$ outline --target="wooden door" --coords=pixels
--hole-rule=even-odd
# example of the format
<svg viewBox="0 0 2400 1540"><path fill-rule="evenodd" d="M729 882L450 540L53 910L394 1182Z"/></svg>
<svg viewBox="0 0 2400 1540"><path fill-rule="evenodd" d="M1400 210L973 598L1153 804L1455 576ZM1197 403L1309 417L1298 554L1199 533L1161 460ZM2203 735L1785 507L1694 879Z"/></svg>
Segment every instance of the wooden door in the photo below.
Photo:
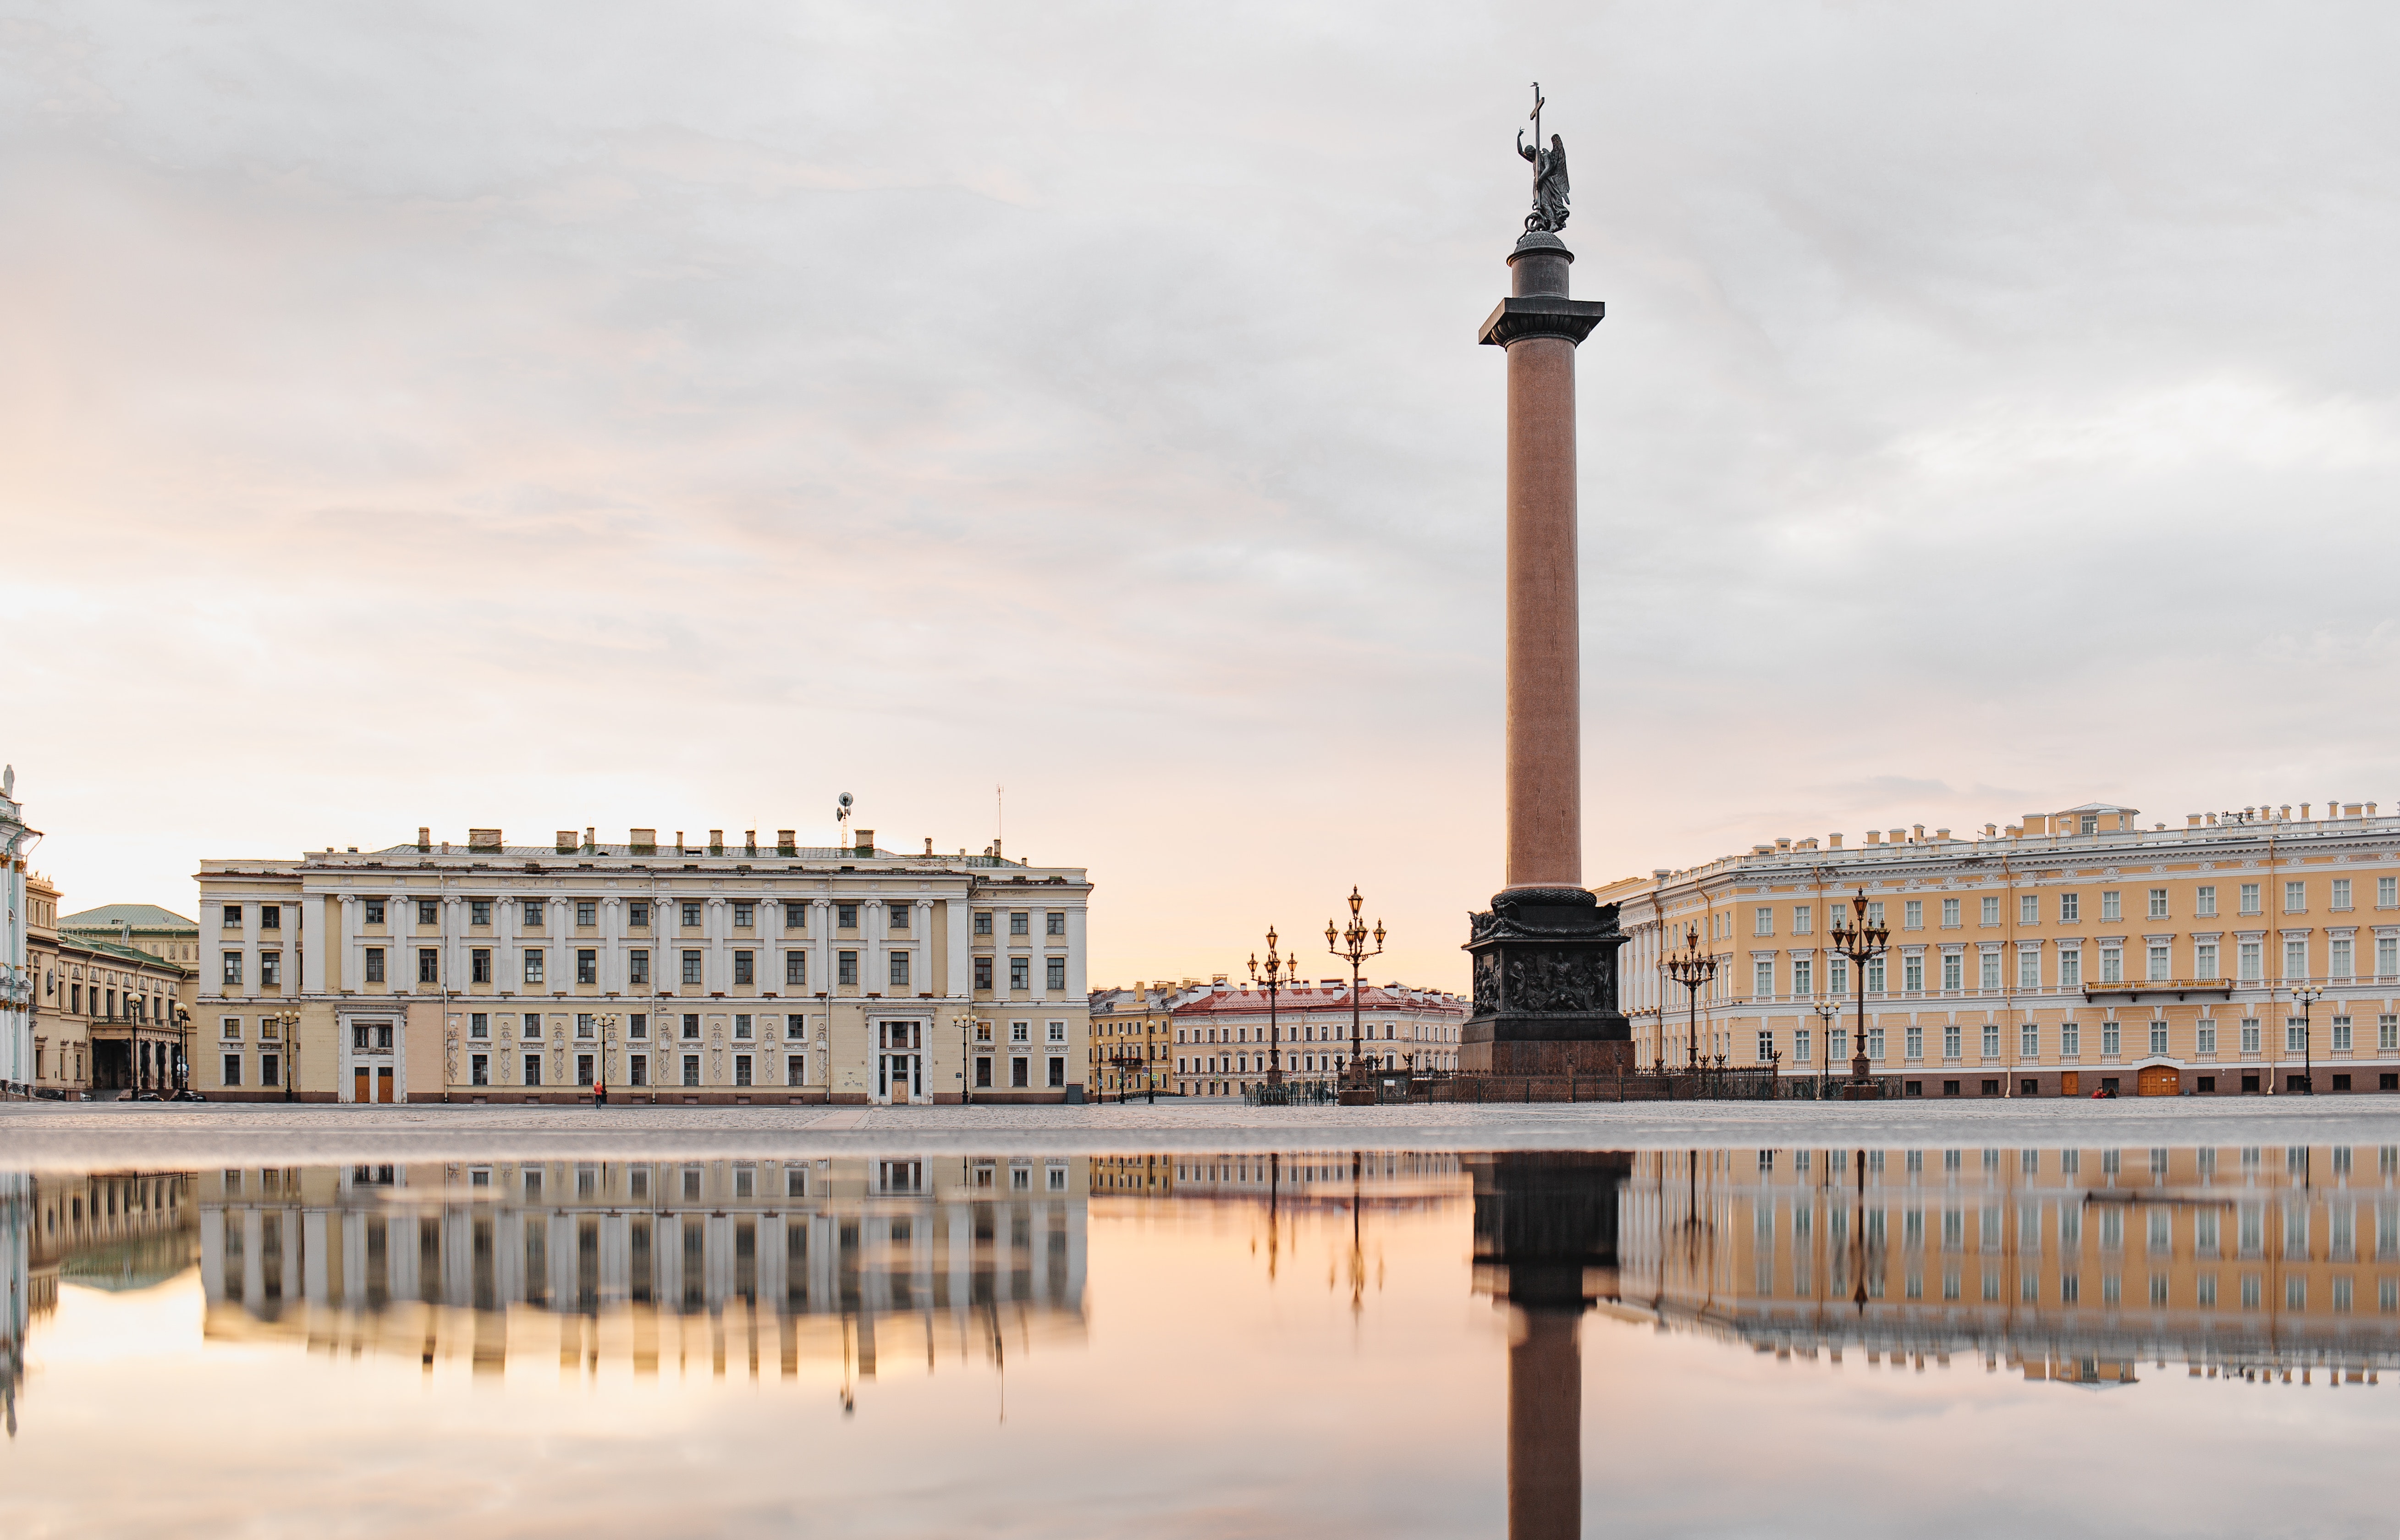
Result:
<svg viewBox="0 0 2400 1540"><path fill-rule="evenodd" d="M394 1099L394 1081L392 1069L387 1065L376 1069L376 1100L381 1103L391 1103Z"/></svg>
<svg viewBox="0 0 2400 1540"><path fill-rule="evenodd" d="M2066 1071L2062 1074L2062 1095L2071 1097L2080 1095L2080 1073L2076 1071Z"/></svg>
<svg viewBox="0 0 2400 1540"><path fill-rule="evenodd" d="M2137 1082L2137 1094L2144 1097L2161 1096L2171 1097L2179 1095L2180 1089L2179 1070L2170 1066L2150 1066L2140 1070Z"/></svg>
<svg viewBox="0 0 2400 1540"><path fill-rule="evenodd" d="M372 1098L372 1089L370 1070L364 1067L359 1067L355 1069L354 1081L354 1100L358 1102L369 1102Z"/></svg>

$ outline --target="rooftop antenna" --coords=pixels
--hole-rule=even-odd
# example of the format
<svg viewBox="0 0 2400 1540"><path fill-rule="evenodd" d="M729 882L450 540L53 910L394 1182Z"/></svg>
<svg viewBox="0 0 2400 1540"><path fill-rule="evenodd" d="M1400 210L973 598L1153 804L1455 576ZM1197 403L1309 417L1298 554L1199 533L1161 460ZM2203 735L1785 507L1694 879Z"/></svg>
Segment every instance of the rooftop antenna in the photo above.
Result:
<svg viewBox="0 0 2400 1540"><path fill-rule="evenodd" d="M847 845L846 824L851 816L854 802L853 795L846 791L839 794L837 799L837 846Z"/></svg>

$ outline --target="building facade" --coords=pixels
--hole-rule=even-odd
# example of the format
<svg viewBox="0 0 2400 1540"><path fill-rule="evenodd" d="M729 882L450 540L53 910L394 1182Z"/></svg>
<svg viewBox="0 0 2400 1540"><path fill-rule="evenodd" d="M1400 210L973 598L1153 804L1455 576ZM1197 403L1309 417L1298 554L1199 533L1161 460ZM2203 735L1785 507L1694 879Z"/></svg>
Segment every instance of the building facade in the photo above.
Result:
<svg viewBox="0 0 2400 1540"><path fill-rule="evenodd" d="M1267 991L1244 984L1215 983L1174 1006L1174 1085L1184 1095L1231 1096L1264 1083L1279 1045L1283 1077L1289 1083L1333 1084L1350 1056L1354 997L1347 980L1327 979L1278 990L1271 1016ZM1459 1035L1471 1005L1465 997L1394 984L1361 987L1357 999L1362 1055L1376 1068L1440 1074L1456 1070Z"/></svg>
<svg viewBox="0 0 2400 1540"><path fill-rule="evenodd" d="M1174 1007L1209 988L1197 978L1180 981L1138 981L1130 988L1115 988L1094 990L1089 999L1090 1039L1085 1066L1086 1084L1089 1095L1135 1095L1176 1089L1172 1071ZM1217 974L1213 982L1220 988L1227 983L1226 975Z"/></svg>
<svg viewBox="0 0 2400 1540"><path fill-rule="evenodd" d="M25 824L22 807L14 797L15 771L12 765L0 770L0 901L6 904L0 915L0 1097L29 1097L34 1081L32 1014L35 988L31 969L27 884L30 851L41 835Z"/></svg>
<svg viewBox="0 0 2400 1540"><path fill-rule="evenodd" d="M32 958L35 987L34 1013L35 1095L77 1099L96 1091L129 1095L170 1093L188 1084L191 1005L197 1001L197 970L151 949L123 944L91 930L70 932L59 919L59 891L37 873L28 879Z"/></svg>
<svg viewBox="0 0 2400 1540"><path fill-rule="evenodd" d="M54 928L62 934L78 939L110 941L139 949L198 972L200 955L198 922L157 906L143 904L113 904L60 917L53 916Z"/></svg>
<svg viewBox="0 0 2400 1540"><path fill-rule="evenodd" d="M1948 829L1870 831L1862 847L1784 838L1684 871L1662 870L1593 890L1621 909L1623 1002L1644 1056L1680 1065L1692 1054L1738 1065L1778 1064L1787 1074L1847 1073L1863 989L1866 1050L1875 1073L1901 1078L1906 1095L1936 1096L2400 1091L2400 818L2380 817L2373 802L2188 815L2181 828L2142 827L2137 810L2096 803L1956 838ZM1888 951L1858 973L1832 942L1856 894L1889 934ZM1668 977L1663 967L1695 932L1716 972L1696 997Z"/></svg>
<svg viewBox="0 0 2400 1540"><path fill-rule="evenodd" d="M199 1086L213 1097L342 1101L579 1099L604 1084L613 1096L689 1103L871 1102L1067 1100L1086 1051L1085 921L1090 886L1082 868L1031 866L1002 856L880 851L863 830L854 848L798 848L791 838L659 841L653 829L605 846L587 829L542 847L505 846L498 830L474 830L463 846L430 838L376 851L318 852L293 860L204 860L200 873L204 962L196 1038Z"/></svg>

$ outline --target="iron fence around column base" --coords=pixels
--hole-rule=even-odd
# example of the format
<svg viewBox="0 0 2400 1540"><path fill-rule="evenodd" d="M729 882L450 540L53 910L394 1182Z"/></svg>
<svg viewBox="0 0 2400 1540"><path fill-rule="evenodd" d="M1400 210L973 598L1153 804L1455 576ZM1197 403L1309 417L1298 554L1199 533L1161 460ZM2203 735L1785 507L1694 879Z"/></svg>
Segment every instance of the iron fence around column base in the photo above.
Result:
<svg viewBox="0 0 2400 1540"><path fill-rule="evenodd" d="M1314 1106L1333 1104L1337 1098L1337 1088L1330 1083L1319 1082L1287 1082L1277 1086L1257 1082L1243 1092L1246 1104L1255 1107L1278 1106Z"/></svg>
<svg viewBox="0 0 2400 1540"><path fill-rule="evenodd" d="M1547 1102L1721 1100L1845 1100L1849 1077L1786 1076L1766 1066L1654 1070L1613 1075L1499 1076L1459 1074L1438 1080L1421 1079L1411 1087L1411 1099L1426 1102L1496 1104ZM1871 1077L1884 1098L1897 1099L1902 1090L1898 1077Z"/></svg>

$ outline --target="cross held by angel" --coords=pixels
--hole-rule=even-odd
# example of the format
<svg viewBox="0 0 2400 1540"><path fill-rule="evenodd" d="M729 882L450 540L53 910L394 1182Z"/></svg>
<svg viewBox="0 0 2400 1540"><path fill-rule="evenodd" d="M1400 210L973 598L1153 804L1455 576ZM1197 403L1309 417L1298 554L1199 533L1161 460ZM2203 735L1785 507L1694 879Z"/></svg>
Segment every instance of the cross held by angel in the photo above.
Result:
<svg viewBox="0 0 2400 1540"><path fill-rule="evenodd" d="M1531 116L1534 127L1534 143L1528 145L1522 127L1518 131L1518 154L1534 166L1534 206L1524 221L1526 233L1561 231L1569 216L1569 178L1561 136L1551 134L1548 148L1542 146L1540 115L1546 102L1534 85L1534 106Z"/></svg>

